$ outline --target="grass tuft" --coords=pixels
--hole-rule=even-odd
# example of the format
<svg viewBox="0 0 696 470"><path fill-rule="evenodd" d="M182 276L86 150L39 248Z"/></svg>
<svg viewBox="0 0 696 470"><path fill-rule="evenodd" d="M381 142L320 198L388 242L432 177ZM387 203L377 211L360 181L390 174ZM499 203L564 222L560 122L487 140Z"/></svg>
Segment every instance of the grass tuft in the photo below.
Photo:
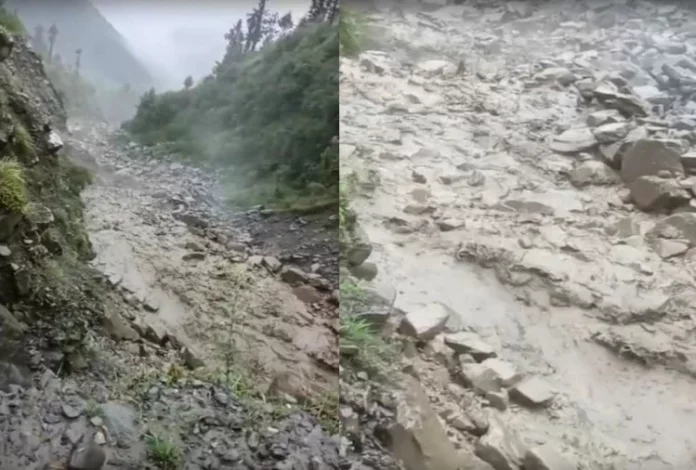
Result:
<svg viewBox="0 0 696 470"><path fill-rule="evenodd" d="M179 470L182 460L182 453L173 441L158 435L150 435L146 441L148 458L159 470Z"/></svg>
<svg viewBox="0 0 696 470"><path fill-rule="evenodd" d="M9 158L0 159L0 208L15 213L22 213L28 203L28 199L26 183L22 166L15 160Z"/></svg>

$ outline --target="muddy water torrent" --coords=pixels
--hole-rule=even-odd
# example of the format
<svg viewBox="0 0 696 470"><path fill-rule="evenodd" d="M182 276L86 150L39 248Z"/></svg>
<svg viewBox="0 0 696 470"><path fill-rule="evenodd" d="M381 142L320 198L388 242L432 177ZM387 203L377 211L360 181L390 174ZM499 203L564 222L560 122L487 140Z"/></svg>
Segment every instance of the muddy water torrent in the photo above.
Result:
<svg viewBox="0 0 696 470"><path fill-rule="evenodd" d="M353 205L375 249L372 256L382 276L392 282L398 291L397 306L408 312L439 301L458 314L454 326L473 330L525 372L545 378L557 392L553 407L545 412L516 409L503 415L529 443L549 442L572 453L589 468L681 469L696 464L696 436L686 431L696 425L696 383L690 375L658 365L649 368L620 358L590 339L596 332L609 330L657 356L679 346L687 357L693 357L692 320L670 318L644 325L634 319L619 326L603 322L608 312L645 312L675 292L692 291L691 262L664 262L642 242L628 246L608 237L604 228L633 213L619 201L620 186L593 186L580 190L568 184L567 175L577 160L548 151L547 138L584 119L589 111L576 107L576 95L564 87L532 79L542 68L563 67L591 74L625 69L627 61L616 56L626 44L642 43L644 35L660 33L667 20L651 23L662 7L646 2L627 9L598 2L555 2L535 9L524 2L512 2L527 13L498 7L452 6L425 12L386 10L373 15L374 50L342 62L341 97L342 174L354 174L358 189ZM532 273L542 272L556 282L531 283L521 288L502 283L492 269L480 268L481 260L459 262L454 255L463 243L506 252ZM433 211L456 228L441 232L426 216ZM695 24L693 12L669 9L682 23ZM623 26L628 19L641 26L638 34ZM596 19L608 12L616 15L613 23ZM430 207L420 216L414 214L418 205ZM486 264L500 269L500 259ZM565 302L554 301L562 290ZM591 298L592 307L577 299ZM514 202L501 210L502 200Z"/></svg>
<svg viewBox="0 0 696 470"><path fill-rule="evenodd" d="M229 247L243 245L249 238L242 228L217 219L215 214L230 210L211 193L216 187L201 171L181 165L143 156L136 148L134 157L110 142L111 129L80 122L73 124L74 130L93 157L84 156L80 162L93 170L97 179L83 194L86 205L86 222L96 255L93 264L131 307L128 315L134 327L150 339L168 338L171 345L178 349L182 346L189 346L211 371L222 367L231 353L243 368L254 370L254 383L263 390L276 376L289 370L298 375L306 389L297 393L334 386L335 372L320 362L335 353L335 336L316 304L313 309L296 295L293 288L265 270L245 261L248 256ZM205 231L193 229L179 217L183 205L196 209L190 214L207 214ZM311 301L319 305L322 296L315 294ZM196 221L206 215L191 215Z"/></svg>

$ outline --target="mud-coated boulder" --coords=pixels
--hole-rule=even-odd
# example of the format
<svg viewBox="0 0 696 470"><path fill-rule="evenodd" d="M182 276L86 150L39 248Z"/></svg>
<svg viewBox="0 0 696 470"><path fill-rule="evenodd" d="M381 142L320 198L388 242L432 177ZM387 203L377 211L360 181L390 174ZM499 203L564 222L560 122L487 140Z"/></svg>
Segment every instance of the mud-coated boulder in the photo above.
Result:
<svg viewBox="0 0 696 470"><path fill-rule="evenodd" d="M623 156L621 162L621 177L625 183L630 184L642 176L657 176L664 172L674 177L679 177L684 175L684 170L680 154L670 143L658 140L648 139L642 139L635 142L626 152Z"/></svg>
<svg viewBox="0 0 696 470"><path fill-rule="evenodd" d="M465 467L466 460L464 455L459 453L450 440L436 413L431 406L419 383L414 379L408 379L403 390L396 395L397 404L395 418L395 422L389 429L391 449L394 453L405 465L407 470L458 470Z"/></svg>

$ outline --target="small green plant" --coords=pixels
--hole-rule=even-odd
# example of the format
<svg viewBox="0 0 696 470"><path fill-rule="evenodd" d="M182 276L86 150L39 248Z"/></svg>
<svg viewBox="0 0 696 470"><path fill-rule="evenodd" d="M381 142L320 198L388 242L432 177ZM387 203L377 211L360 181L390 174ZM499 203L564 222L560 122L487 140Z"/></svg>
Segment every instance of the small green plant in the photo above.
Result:
<svg viewBox="0 0 696 470"><path fill-rule="evenodd" d="M61 168L64 174L68 189L74 194L78 195L89 185L93 183L94 178L92 172L88 169L72 163L69 159L62 157L60 161Z"/></svg>
<svg viewBox="0 0 696 470"><path fill-rule="evenodd" d="M22 213L28 203L27 188L22 166L13 159L5 158L0 161L0 209L4 209L14 213Z"/></svg>
<svg viewBox="0 0 696 470"><path fill-rule="evenodd" d="M355 218L351 212L349 206L349 193L347 185L342 184L339 189L339 239L342 244L347 244L350 242L355 226Z"/></svg>
<svg viewBox="0 0 696 470"><path fill-rule="evenodd" d="M0 30L0 35L3 33L8 34L25 34L26 30L22 22L16 15L9 11L4 8L0 7L0 25L5 31Z"/></svg>
<svg viewBox="0 0 696 470"><path fill-rule="evenodd" d="M340 316L339 331L339 351L342 358L348 363L360 368L370 371L380 371L393 359L395 352L393 345L387 342L374 328L370 322L356 315L345 314Z"/></svg>
<svg viewBox="0 0 696 470"><path fill-rule="evenodd" d="M365 27L366 19L361 15L353 10L342 7L339 19L339 46L341 54L347 56L355 56L361 51L363 39L365 34Z"/></svg>
<svg viewBox="0 0 696 470"><path fill-rule="evenodd" d="M93 401L94 400L88 400L85 406L85 414L87 418L91 419L95 417L101 416L101 410L97 402Z"/></svg>
<svg viewBox="0 0 696 470"><path fill-rule="evenodd" d="M36 149L33 137L24 125L20 121L15 125L14 132L14 149L17 155L24 157L36 156Z"/></svg>
<svg viewBox="0 0 696 470"><path fill-rule="evenodd" d="M337 433L339 429L339 422L338 418L339 406L339 396L336 390L330 390L312 399L306 408L309 413L318 419L324 430L331 434Z"/></svg>
<svg viewBox="0 0 696 470"><path fill-rule="evenodd" d="M158 435L150 435L147 439L147 452L150 460L159 470L176 470L180 468L182 457L182 453L172 440Z"/></svg>

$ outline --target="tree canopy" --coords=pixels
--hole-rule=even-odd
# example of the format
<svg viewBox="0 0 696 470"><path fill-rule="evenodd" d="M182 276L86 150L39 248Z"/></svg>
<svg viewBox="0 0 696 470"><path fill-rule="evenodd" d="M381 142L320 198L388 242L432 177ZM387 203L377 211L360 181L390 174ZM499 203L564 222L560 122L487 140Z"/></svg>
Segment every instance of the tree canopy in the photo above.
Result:
<svg viewBox="0 0 696 470"><path fill-rule="evenodd" d="M142 97L136 116L124 125L140 143L148 145L165 143L166 149L189 161L221 169L236 200L243 194L245 202L286 204L292 198L337 199L339 102L338 95L338 27L334 20L338 6L336 0L314 0L307 16L296 27L290 14L280 15L269 10L265 0L260 0L256 8L247 15L246 21L239 20L225 36L228 43L224 56L215 66L211 74L193 86L177 91L158 94L152 89Z"/></svg>

